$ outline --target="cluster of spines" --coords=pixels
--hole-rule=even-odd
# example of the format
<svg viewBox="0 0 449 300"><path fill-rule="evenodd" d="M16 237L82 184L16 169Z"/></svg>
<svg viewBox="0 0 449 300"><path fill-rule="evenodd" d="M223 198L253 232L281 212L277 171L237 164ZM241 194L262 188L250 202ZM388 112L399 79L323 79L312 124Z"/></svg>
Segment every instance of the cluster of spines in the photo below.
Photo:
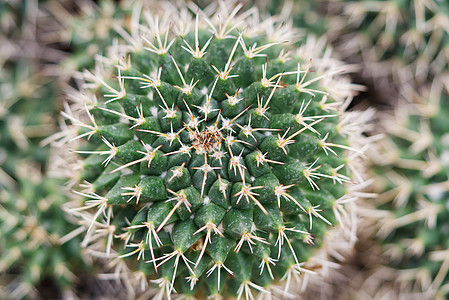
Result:
<svg viewBox="0 0 449 300"><path fill-rule="evenodd" d="M80 194L86 198L85 205L71 211L85 220L87 232L85 244L93 244L107 236L106 256L115 251L111 247L114 234L122 241L121 258L136 256L138 261L146 255L152 258L138 267L151 278L159 271L161 278L154 280L170 294L179 285L183 293L193 295L193 289L200 278L208 278L210 294L218 295L222 287L221 272L227 272L233 275L228 284L237 296L250 295L250 288L264 289L253 280L266 287L271 281L303 270L301 262L307 260L309 253L301 244L312 244L312 229L321 241L327 226L346 216L338 203L345 200L346 191L342 183L351 181L344 168L345 161L336 155L351 149L338 132L338 114L333 111L339 103L328 102L327 93L315 86L324 76L334 76L336 72L310 78L310 64L286 55L280 42L267 43L263 37L246 38L231 26L232 17L215 27L208 18L213 34L201 29L198 13L192 24L194 34L185 34L179 39L170 40L157 23L149 22L155 42L145 38L150 47L127 54L119 63L116 83L110 83L100 77L93 79L101 84L96 96L105 100L91 107L72 105L84 110L88 120L83 122L68 110L63 115L82 130L71 140L85 138L90 141L86 149L75 150L86 158L80 178L86 181ZM253 279L251 257L244 253L251 253L262 260L257 269L263 277ZM176 280L178 274L186 274L188 280ZM272 250L277 253L276 258L270 257ZM313 222L314 218L320 219L320 223ZM278 272L271 271L275 264Z"/></svg>
<svg viewBox="0 0 449 300"><path fill-rule="evenodd" d="M373 155L373 169L376 173L376 185L379 195L375 209L370 209L364 216L376 229L378 244L385 257L384 263L388 268L383 267L378 269L379 274L385 274L386 279L393 268L400 275L395 280L403 293L417 292L432 298L444 298L447 293L447 243L446 239L447 223L447 199L449 192L447 184L448 176L448 153L449 145L447 135L449 127L445 119L448 109L448 95L441 81L435 81L431 87L418 92L411 87L404 87L402 96L413 103L403 102L396 110L394 116L388 115L383 116L382 121L388 133L387 137L379 142L380 148ZM373 286L378 282L373 281Z"/></svg>
<svg viewBox="0 0 449 300"><path fill-rule="evenodd" d="M76 79L75 72L85 69L93 69L98 56L103 55L106 48L116 42L119 32L123 30L127 27L127 18L132 13L129 10L129 3L116 3L112 1L104 0L97 3L88 0L75 3L55 1L49 1L42 5L42 12L48 20L42 27L42 39L57 51L61 48L68 47L70 54L64 53L58 65L57 70L65 80ZM69 5L75 5L73 8Z"/></svg>
<svg viewBox="0 0 449 300"><path fill-rule="evenodd" d="M69 199L64 195L60 193L61 180L45 178L36 170L23 166L22 172L27 171L27 178L22 173L18 183L19 187L17 191L10 189L4 189L0 195L0 211L1 219L0 223L1 243L0 251L2 254L0 262L0 272L3 278L5 297L13 299L21 299L28 296L35 297L42 291L35 289L46 279L50 279L62 296L73 296L73 284L76 280L75 272L85 269L79 242L75 238L62 245L60 239L74 228L68 223L61 207Z"/></svg>
<svg viewBox="0 0 449 300"><path fill-rule="evenodd" d="M345 21L338 17L333 17L335 25L338 29L334 37L341 40L340 53L350 56L357 52L361 55L363 62L376 77L377 81L388 76L392 76L396 79L398 84L408 81L423 83L429 78L439 77L447 69L448 53L449 46L447 42L449 33L445 25L448 21L448 11L449 7L445 1L404 1L387 0L383 1L357 1L346 3L337 1L333 2L329 11L344 15Z"/></svg>
<svg viewBox="0 0 449 300"><path fill-rule="evenodd" d="M40 3L36 1L11 1L0 4L0 53L0 67L2 71L0 77L0 92L2 96L0 103L0 138L1 142L0 157L0 275L0 297L7 299L18 299L43 296L38 287L45 279L50 279L52 287L47 289L71 297L75 277L74 272L82 269L81 250L74 239L65 245L61 246L59 238L73 229L62 211L62 204L69 199L61 193L62 180L46 178L44 174L48 157L48 148L42 148L39 144L46 136L52 134L56 129L52 116L57 114L56 86L46 72L46 63L56 61L49 56L38 34L41 23L40 14Z"/></svg>

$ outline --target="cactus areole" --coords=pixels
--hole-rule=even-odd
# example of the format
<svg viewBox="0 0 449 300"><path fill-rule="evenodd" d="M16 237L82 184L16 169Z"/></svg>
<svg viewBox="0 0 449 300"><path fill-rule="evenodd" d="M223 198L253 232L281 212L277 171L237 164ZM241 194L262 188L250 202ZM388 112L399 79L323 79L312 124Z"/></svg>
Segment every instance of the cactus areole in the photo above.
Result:
<svg viewBox="0 0 449 300"><path fill-rule="evenodd" d="M323 242L326 232L344 219L347 190L345 183L351 181L347 153L353 153L342 123L344 100L331 92L341 70L325 59L315 61L295 47L295 34L291 28L272 17L260 24L256 11L239 12L239 7L219 7L230 11L214 14L170 7L168 3L164 14L157 16L147 11L132 17L131 32L122 31L123 41L114 46L115 56L100 59L95 71L85 72L86 87L64 112L68 125L65 133L77 131L71 138L76 144L74 151L82 161L76 193L83 197L83 205L71 211L86 228L85 245L102 253L117 265L115 275L134 284L138 280L143 290L159 287L159 297L176 293L191 297L252 297L253 292L275 293L274 284L287 283L307 272L306 263Z"/></svg>

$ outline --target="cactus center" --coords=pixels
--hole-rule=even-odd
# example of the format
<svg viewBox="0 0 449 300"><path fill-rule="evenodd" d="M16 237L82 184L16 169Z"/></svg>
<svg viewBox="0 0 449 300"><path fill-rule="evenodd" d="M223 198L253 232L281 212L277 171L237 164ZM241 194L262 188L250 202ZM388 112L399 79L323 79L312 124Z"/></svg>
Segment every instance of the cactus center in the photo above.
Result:
<svg viewBox="0 0 449 300"><path fill-rule="evenodd" d="M223 136L219 129L215 127L209 128L211 127L207 127L202 131L197 131L193 132L193 147L199 152L210 152L214 150L219 150L223 139Z"/></svg>

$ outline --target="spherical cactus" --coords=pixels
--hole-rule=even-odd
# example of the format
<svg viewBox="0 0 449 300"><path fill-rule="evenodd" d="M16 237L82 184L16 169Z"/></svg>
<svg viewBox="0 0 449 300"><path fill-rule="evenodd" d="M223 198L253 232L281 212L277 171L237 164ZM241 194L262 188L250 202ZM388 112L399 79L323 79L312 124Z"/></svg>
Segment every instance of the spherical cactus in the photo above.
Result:
<svg viewBox="0 0 449 300"><path fill-rule="evenodd" d="M256 9L239 13L239 7L221 1L217 11L209 14L191 6L194 15L185 7L176 8L165 2L159 2L162 14L152 5L151 10L135 11L130 33L122 33L125 39L116 46L118 61L103 59L94 72L87 72L85 88L78 94L73 94L64 114L68 124L63 130L64 140L71 140L78 163L74 167L81 169L72 179L79 183L76 192L85 203L71 211L87 231L84 243L100 256L108 257L116 267L115 275L132 285L138 281L144 287L149 283L160 288L159 297L177 292L187 297L251 297L251 290L267 295L277 291L274 286L282 282L288 287L294 278L307 269L310 259L323 244L331 227L345 228L335 244L343 243L346 233L353 238L350 215L344 208L356 199L347 191L358 182L357 169L349 167L361 152L352 148L354 140L361 142L362 122L344 111L355 88L340 74L345 68L330 57L322 43L310 38L297 48L295 32L286 24L277 24L275 16L260 22ZM314 264L315 269L326 267L324 262Z"/></svg>
<svg viewBox="0 0 449 300"><path fill-rule="evenodd" d="M431 88L418 92L408 86L401 91L405 99L412 102L401 102L393 116L387 115L380 119L389 135L378 144L380 151L372 153L374 165L373 169L376 173L376 191L380 193L375 206L368 210L364 218L367 224L366 228L376 229L376 241L384 258L384 267L379 267L377 273L382 275L371 277L395 282L403 294L418 293L429 299L443 299L447 298L448 248L447 232L449 228L448 219L448 201L449 189L447 185L449 173L449 125L447 118L449 111L449 98L441 83L435 81ZM370 285L385 285L374 280Z"/></svg>
<svg viewBox="0 0 449 300"><path fill-rule="evenodd" d="M19 162L26 157L31 157L34 162L42 165L46 164L47 150L39 147L39 142L48 135L54 132L58 126L53 126L52 113L57 114L57 110L54 101L54 87L49 83L50 78L36 70L41 70L43 58L38 55L41 46L38 39L34 34L38 12L37 8L31 3L22 3L18 1L10 1L0 5L1 20L0 25L0 67L2 71L0 75L0 92L2 96L0 103L0 188L7 186L12 188L16 179L16 167Z"/></svg>
<svg viewBox="0 0 449 300"><path fill-rule="evenodd" d="M1 298L14 299L21 299L25 297L67 297L73 294L73 285L79 272L88 269L82 257L83 252L77 239L68 239L67 243L62 245L62 238L76 228L68 222L61 206L67 201L67 196L61 193L61 180L42 177L39 170L30 168L30 162L24 162L22 166L17 166L17 173L20 178L17 182L18 187L16 190L7 188L0 192L0 269L2 292L6 293ZM43 290L38 288L46 279L52 287ZM55 290L60 296L52 294ZM44 296L50 290L50 295Z"/></svg>
<svg viewBox="0 0 449 300"><path fill-rule="evenodd" d="M340 30L335 31L335 36L340 42L339 50L351 58L356 54L362 58L366 66L365 75L375 79L375 84L386 83L393 77L400 82L412 80L423 82L430 76L432 78L447 70L449 48L447 27L449 6L447 1L426 1L428 2L387 0L381 1L353 1L349 2L336 0L331 3L331 11L333 22Z"/></svg>
<svg viewBox="0 0 449 300"><path fill-rule="evenodd" d="M81 256L82 251L76 238L61 246L61 238L76 228L67 221L61 206L69 199L61 191L62 181L45 177L43 173L48 159L49 147L43 148L38 144L57 129L54 116L58 114L55 86L45 70L44 64L48 62L47 51L42 51L40 36L35 33L40 25L40 11L37 1L9 1L0 3L0 67L2 71L0 75L0 153L0 298L7 299L70 297L77 274L85 266Z"/></svg>
<svg viewBox="0 0 449 300"><path fill-rule="evenodd" d="M43 10L48 16L49 21L44 28L46 35L51 43L58 43L68 47L69 53L59 64L59 72L69 77L72 76L74 71L94 68L97 55L103 55L107 46L112 44L119 34L118 31L127 26L127 19L130 15L129 4L124 1L121 3L116 3L112 1L105 0L96 2L90 1L81 1L78 3L66 3L59 1L50 1L43 6ZM77 5L72 8L71 5Z"/></svg>

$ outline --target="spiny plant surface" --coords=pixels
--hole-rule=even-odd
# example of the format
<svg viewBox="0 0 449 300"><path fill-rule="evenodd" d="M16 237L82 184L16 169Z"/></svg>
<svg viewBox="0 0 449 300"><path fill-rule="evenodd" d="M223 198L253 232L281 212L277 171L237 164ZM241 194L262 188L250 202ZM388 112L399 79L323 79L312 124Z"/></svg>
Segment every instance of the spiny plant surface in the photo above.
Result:
<svg viewBox="0 0 449 300"><path fill-rule="evenodd" d="M294 32L286 25L277 24L273 16L260 23L256 9L238 13L240 8L221 1L218 12L208 16L194 7L195 17L185 7L175 8L168 3L160 4L165 14L153 15L154 9L132 17L134 29L117 48L122 60L99 64L94 72L85 72L86 84L81 93L71 95L71 104L63 114L68 123L61 134L63 140L84 141L75 150L78 162L72 167L80 169L73 182L80 182L76 193L82 196L84 204L71 210L87 233L83 244L96 251L97 255L109 258L116 267L113 278L122 279L130 285L140 284L143 290L149 282L160 289L156 297L178 293L188 297L252 297L251 289L267 295L278 291L273 284L282 281L287 286L305 270L304 264L323 243L331 227L351 223L344 204L354 200L344 183L357 181L347 167L350 159L345 151L353 151L355 158L361 153L352 149L348 140L361 132L362 126L352 126L352 115L343 113L345 99L353 94L352 86L336 74L343 70L313 39L297 50L286 40L294 38ZM318 57L314 64L309 61L310 57Z"/></svg>
<svg viewBox="0 0 449 300"><path fill-rule="evenodd" d="M0 75L0 92L2 96L0 102L0 186L13 186L16 176L15 167L20 159L30 155L37 163L44 164L46 159L45 151L38 146L39 141L47 134L52 133L51 118L51 113L54 108L51 102L47 104L44 99L53 99L53 90L48 83L48 78L37 72L39 65L37 59L33 57L28 57L24 45L27 40L26 46L31 52L39 47L34 35L36 24L36 8L31 1L25 5L20 5L19 1L9 3L3 3L1 7L0 38L0 67L2 71Z"/></svg>
<svg viewBox="0 0 449 300"><path fill-rule="evenodd" d="M246 7L257 6L261 12L265 12L271 15L279 15L279 18L288 21L290 17L297 30L304 34L314 34L321 36L331 29L327 25L325 16L326 2L321 0L314 1L296 0L245 0L240 2ZM203 10L207 11L216 9L216 2L211 0L197 0L193 1L199 5Z"/></svg>
<svg viewBox="0 0 449 300"><path fill-rule="evenodd" d="M379 196L376 209L368 211L367 219L375 222L371 228L378 228L377 239L385 256L385 265L389 268L379 268L380 279L393 279L405 294L418 293L430 299L443 299L447 297L449 280L448 273L449 268L448 251L448 208L449 190L448 186L449 172L449 123L447 117L449 113L449 96L440 83L434 82L431 88L418 92L409 87L403 89L403 97L411 102L403 103L396 110L394 116L389 115L383 118L382 122L389 136L379 143L380 152L373 156L374 168L377 175L376 185ZM392 274L392 270L399 271Z"/></svg>
<svg viewBox="0 0 449 300"><path fill-rule="evenodd" d="M129 18L131 14L130 7L130 2L123 1L119 3L107 0L98 1L97 4L89 0L85 0L74 3L68 3L57 1L48 1L43 9L49 17L47 18L53 22L48 22L45 29L45 35L48 43L55 43L68 47L69 53L64 60L61 61L59 67L61 72L72 77L74 70L93 69L95 66L95 60L98 55L103 55L109 45L112 45L122 31L129 26ZM75 7L70 8L70 4L75 5Z"/></svg>
<svg viewBox="0 0 449 300"><path fill-rule="evenodd" d="M42 297L38 287L44 281L52 283L46 286L46 292L56 286L60 295L70 296L75 277L72 272L82 270L81 249L75 239L61 247L59 238L75 229L68 221L62 210L62 205L68 198L61 193L61 181L45 178L43 174L48 158L48 148L41 148L39 143L56 129L54 122L57 109L55 87L50 78L43 70L45 58L40 56L42 48L37 33L39 19L39 2L35 1L9 1L0 3L0 67L2 71L0 75L0 261L0 299L17 299Z"/></svg>
<svg viewBox="0 0 449 300"><path fill-rule="evenodd" d="M378 77L395 76L401 82L413 80L424 82L428 77L433 78L447 71L449 56L449 31L447 25L449 21L449 5L447 1L430 0L424 1L381 0L377 1L368 0L350 1L352 2L338 1L331 2L331 7L338 7L332 14L344 15L345 22L342 21L340 16L332 17L336 26L340 28L336 32L337 38L341 37L341 44L338 48L349 56L353 56L356 52L360 55L369 69L366 75Z"/></svg>
<svg viewBox="0 0 449 300"><path fill-rule="evenodd" d="M22 171L19 171L21 179L17 191L8 188L1 191L0 196L0 272L1 278L0 283L4 285L3 291L5 299L21 299L25 297L39 297L40 291L37 287L45 280L50 280L62 295L67 296L71 295L76 276L74 273L87 268L81 256L82 250L77 240L73 238L62 246L60 239L72 230L74 226L69 224L61 207L67 200L67 196L60 191L61 180L42 177L39 170L34 170L22 167Z"/></svg>

